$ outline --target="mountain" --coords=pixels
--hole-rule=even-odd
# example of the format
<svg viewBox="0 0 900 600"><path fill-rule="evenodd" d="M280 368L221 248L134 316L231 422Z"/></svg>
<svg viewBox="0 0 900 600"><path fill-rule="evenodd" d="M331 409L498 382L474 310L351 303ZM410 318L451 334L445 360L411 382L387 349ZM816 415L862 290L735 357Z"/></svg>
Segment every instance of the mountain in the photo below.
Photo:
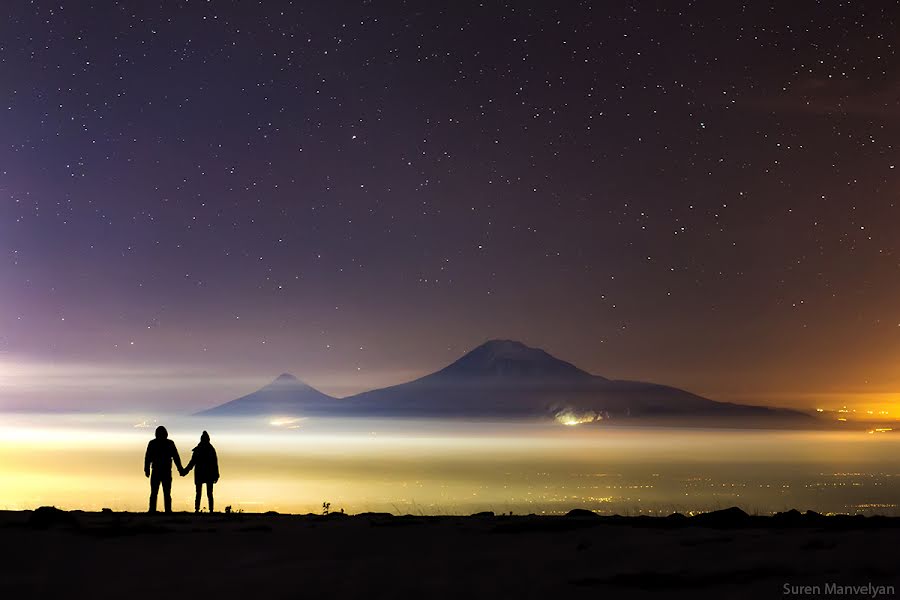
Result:
<svg viewBox="0 0 900 600"><path fill-rule="evenodd" d="M443 369L410 382L362 393L342 400L341 405L347 414L418 417L510 417L514 418L551 417L566 423L602 420L683 420L718 418L768 421L772 417L804 420L808 416L793 411L713 401L680 389L651 383L609 379L591 374L536 348L512 340L490 340Z"/></svg>
<svg viewBox="0 0 900 600"><path fill-rule="evenodd" d="M565 424L610 420L617 422L657 422L693 424L714 424L719 421L742 426L775 426L779 423L808 423L813 418L795 411L714 401L680 389L652 383L609 379L589 373L540 349L513 340L491 340L472 350L445 368L410 382L365 392L342 399L332 398L286 374L258 391L202 413L210 415L297 414L327 416L370 416L426 418L553 418Z"/></svg>
<svg viewBox="0 0 900 600"><path fill-rule="evenodd" d="M282 415L327 414L338 400L315 389L288 373L284 373L264 387L252 393L213 408L197 413L198 415L215 416Z"/></svg>

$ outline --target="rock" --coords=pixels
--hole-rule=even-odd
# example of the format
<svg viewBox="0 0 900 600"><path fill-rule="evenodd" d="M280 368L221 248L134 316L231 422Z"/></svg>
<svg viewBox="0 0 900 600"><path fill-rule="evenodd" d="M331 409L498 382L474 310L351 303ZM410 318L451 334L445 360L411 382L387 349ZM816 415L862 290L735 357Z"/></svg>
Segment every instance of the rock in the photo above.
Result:
<svg viewBox="0 0 900 600"><path fill-rule="evenodd" d="M743 526L750 520L750 516L738 507L732 507L725 509L696 515L690 518L693 524L717 527L726 527Z"/></svg>
<svg viewBox="0 0 900 600"><path fill-rule="evenodd" d="M794 508L788 511L775 513L772 518L775 523L798 523L804 521L804 515Z"/></svg>
<svg viewBox="0 0 900 600"><path fill-rule="evenodd" d="M566 512L566 517L591 518L597 518L600 516L592 511L585 509L576 508L571 510L567 514Z"/></svg>
<svg viewBox="0 0 900 600"><path fill-rule="evenodd" d="M74 516L53 506L42 506L33 511L29 518L28 522L29 526L43 529L51 527L78 527L78 521Z"/></svg>

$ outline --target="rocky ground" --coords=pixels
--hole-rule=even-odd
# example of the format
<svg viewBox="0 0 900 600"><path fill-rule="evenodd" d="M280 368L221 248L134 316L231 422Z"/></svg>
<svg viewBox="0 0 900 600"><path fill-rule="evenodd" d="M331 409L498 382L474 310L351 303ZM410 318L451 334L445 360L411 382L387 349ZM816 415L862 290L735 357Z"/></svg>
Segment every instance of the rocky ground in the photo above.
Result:
<svg viewBox="0 0 900 600"><path fill-rule="evenodd" d="M603 517L577 510L566 516L504 516L434 517L385 515L172 514L90 513L45 508L26 512L0 512L0 594L5 598L373 598L681 598L787 598L787 586L819 586L823 593L793 597L825 598L826 584L875 586L868 592L843 597L870 597L880 585L900 590L900 518L829 517L792 512L770 517L753 517L735 508L692 517ZM886 588L881 598L900 597Z"/></svg>

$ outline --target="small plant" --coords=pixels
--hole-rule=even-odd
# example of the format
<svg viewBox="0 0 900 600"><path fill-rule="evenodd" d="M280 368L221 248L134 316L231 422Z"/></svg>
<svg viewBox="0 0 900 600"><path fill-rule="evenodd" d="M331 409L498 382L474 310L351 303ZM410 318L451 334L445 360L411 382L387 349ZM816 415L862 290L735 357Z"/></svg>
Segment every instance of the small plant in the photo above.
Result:
<svg viewBox="0 0 900 600"><path fill-rule="evenodd" d="M232 513L232 509L231 505L227 505L224 510L225 514L230 514Z"/></svg>
<svg viewBox="0 0 900 600"><path fill-rule="evenodd" d="M331 504L329 503L331 502L323 502L322 507L322 514L327 516L329 513Z"/></svg>

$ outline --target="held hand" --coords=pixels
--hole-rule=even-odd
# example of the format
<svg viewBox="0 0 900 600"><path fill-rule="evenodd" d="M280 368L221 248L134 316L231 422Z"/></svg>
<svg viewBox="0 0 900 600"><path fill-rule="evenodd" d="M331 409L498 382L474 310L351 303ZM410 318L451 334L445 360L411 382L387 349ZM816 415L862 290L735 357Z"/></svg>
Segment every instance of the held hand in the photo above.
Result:
<svg viewBox="0 0 900 600"><path fill-rule="evenodd" d="M144 474L145 472L145 477L149 478L150 477L150 473L149 469L145 469Z"/></svg>

